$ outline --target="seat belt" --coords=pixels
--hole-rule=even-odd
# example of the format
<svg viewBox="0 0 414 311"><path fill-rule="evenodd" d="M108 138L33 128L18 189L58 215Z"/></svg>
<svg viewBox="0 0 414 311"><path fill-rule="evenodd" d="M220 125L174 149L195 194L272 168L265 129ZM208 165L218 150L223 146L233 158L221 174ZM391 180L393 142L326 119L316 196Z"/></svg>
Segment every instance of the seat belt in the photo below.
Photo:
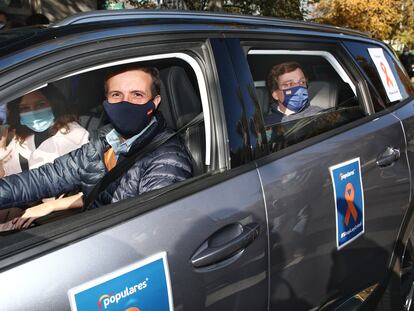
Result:
<svg viewBox="0 0 414 311"><path fill-rule="evenodd" d="M145 155L159 147L166 142L175 136L183 132L187 129L203 121L204 117L202 112L193 119L185 125L175 132L167 136L162 139L157 141L153 141L149 144L143 148L132 154L127 157L119 163L111 170L105 174L101 180L96 184L88 196L85 198L84 203L83 211L89 209L94 201L98 198L99 194L103 191L114 181L125 173L135 163Z"/></svg>

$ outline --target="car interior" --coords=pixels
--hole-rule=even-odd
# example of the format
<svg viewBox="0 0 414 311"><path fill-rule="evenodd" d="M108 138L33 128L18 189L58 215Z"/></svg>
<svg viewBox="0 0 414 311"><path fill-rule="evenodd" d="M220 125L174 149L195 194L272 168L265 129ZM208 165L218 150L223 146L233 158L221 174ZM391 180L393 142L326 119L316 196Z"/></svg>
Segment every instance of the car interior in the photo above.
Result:
<svg viewBox="0 0 414 311"><path fill-rule="evenodd" d="M248 55L248 60L255 83L256 91L263 115L271 114L270 107L274 101L266 87L266 82L270 69L275 65L280 63L293 61L299 63L303 69L309 81L308 87L310 102L310 106L318 106L324 109L339 107L349 107L359 105L356 96L349 84L344 81L326 59L320 56L288 55Z"/></svg>
<svg viewBox="0 0 414 311"><path fill-rule="evenodd" d="M360 117L361 111L357 97L349 84L344 81L326 59L320 56L300 57L300 63L304 69L309 81L310 104L323 108L322 112L317 114L317 118L309 117L267 127L266 135L272 151L276 151L323 132L328 128L335 127ZM139 62L142 66L149 65L157 67L160 71L161 85L161 103L159 108L165 119L168 127L176 130L186 127L179 135L191 157L193 165L193 176L195 177L211 171L211 167L206 164L206 143L205 127L203 122L197 123L187 127L188 123L203 113L197 77L193 69L187 62L177 59L161 59L148 62ZM112 66L70 76L49 83L58 87L70 104L72 109L79 117L79 124L91 133L108 123L102 107L102 102L105 98L104 91L104 79ZM248 59L255 85L257 95L263 115L271 113L272 100L265 83L270 68L277 63L289 61L298 61L298 55L248 55ZM54 216L46 216L37 220L37 224L47 223L56 218L56 212ZM336 119L332 117L332 112L336 113Z"/></svg>
<svg viewBox="0 0 414 311"><path fill-rule="evenodd" d="M209 171L210 167L206 163L206 143L204 122L202 117L203 113L199 89L195 72L189 64L177 59L164 59L148 62L140 62L139 65L146 66L154 66L159 69L161 81L161 103L158 109L162 114L169 128L176 130L184 128L178 135L186 147L192 160L194 177L201 175ZM62 92L70 106L72 112L79 116L79 124L91 133L101 127L109 123L102 106L102 102L105 98L104 91L104 78L114 67L96 70L71 76L48 83L55 86ZM58 212L36 219L35 225L47 223L53 220L65 217L72 213L68 211ZM190 122L197 118L202 120L199 122Z"/></svg>
<svg viewBox="0 0 414 311"><path fill-rule="evenodd" d="M276 124L265 124L266 128L266 134L269 145L272 152L277 151L300 142L306 139L340 126L353 120L358 119L365 114L363 107L359 103L356 93L345 79L339 75L326 58L318 55L308 55L280 54L276 55L268 54L263 54L257 55L253 54L248 56L248 60L255 86L256 94L262 113L263 117L272 113L272 106L275 107L277 103L272 97L266 86L266 82L270 69L277 64L294 61L299 63L303 69L308 79L308 89L310 106L319 106L322 110L314 115L290 121L286 121Z"/></svg>
<svg viewBox="0 0 414 311"><path fill-rule="evenodd" d="M159 60L148 63L139 63L144 66L148 65L157 67L160 71L161 85L161 96L162 100L159 109L165 119L168 127L177 130L183 127L202 112L202 108L197 80L194 72L190 65L183 61L173 60ZM104 77L112 68L108 68L89 72L57 81L55 83L69 100L73 105L73 109L79 117L79 123L86 129L91 132L108 123L102 107L102 102L105 98L104 91ZM194 176L200 175L206 172L208 168L205 164L205 135L204 124L199 124L186 129L180 136L191 156L193 162Z"/></svg>

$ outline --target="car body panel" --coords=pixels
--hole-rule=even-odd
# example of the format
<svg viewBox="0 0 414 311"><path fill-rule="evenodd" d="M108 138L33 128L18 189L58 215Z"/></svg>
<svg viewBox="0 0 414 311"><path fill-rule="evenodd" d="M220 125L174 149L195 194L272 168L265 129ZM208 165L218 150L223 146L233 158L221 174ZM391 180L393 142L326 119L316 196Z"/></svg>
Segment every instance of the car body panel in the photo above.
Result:
<svg viewBox="0 0 414 311"><path fill-rule="evenodd" d="M175 310L253 310L267 310L267 230L263 198L257 173L253 170L236 178L146 213L144 217L138 217L99 233L6 271L0 274L0 290L2 294L2 307L6 310L17 310L26 309L29 302L31 310L56 310L69 309L68 290L163 251L167 252ZM237 256L230 262L210 266L203 269L195 269L189 260L198 248L215 232L227 225L238 222L245 224L254 222L260 224L262 233L244 251L241 256ZM239 191L244 193L243 197L234 194Z"/></svg>
<svg viewBox="0 0 414 311"><path fill-rule="evenodd" d="M392 112L397 118L401 120L405 135L407 143L407 158L409 166L410 172L412 168L411 165L414 161L414 119L412 113L414 110L414 100L405 102L401 107L396 109ZM413 189L411 189L411 194L410 201L414 200L413 199ZM410 178L413 178L412 174ZM413 188L413 183L411 185Z"/></svg>
<svg viewBox="0 0 414 311"><path fill-rule="evenodd" d="M338 293L355 292L379 281L384 277L394 245L394 238L398 233L400 223L408 206L410 181L405 154L392 167L380 168L375 163L378 156L388 144L405 151L405 143L399 121L393 115L386 115L307 148L284 157L259 168L264 188L269 217L270 245L272 262L271 271L271 308L282 308L291 304L299 303L298 309L310 308L323 305L326 298L334 298ZM365 233L344 248L338 251L336 247L336 235L335 204L332 182L329 171L329 167L359 157L361 162L361 171L365 202Z"/></svg>

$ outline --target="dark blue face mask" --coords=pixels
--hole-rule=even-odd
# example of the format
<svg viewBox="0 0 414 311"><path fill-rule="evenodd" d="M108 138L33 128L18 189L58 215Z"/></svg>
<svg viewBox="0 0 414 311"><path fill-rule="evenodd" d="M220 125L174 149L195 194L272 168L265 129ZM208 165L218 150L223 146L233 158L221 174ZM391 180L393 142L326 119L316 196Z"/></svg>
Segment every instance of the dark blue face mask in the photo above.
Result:
<svg viewBox="0 0 414 311"><path fill-rule="evenodd" d="M301 86L297 86L282 91L284 94L284 101L282 104L287 108L292 111L296 113L301 111L302 110L307 106L308 102L308 89L305 87Z"/></svg>
<svg viewBox="0 0 414 311"><path fill-rule="evenodd" d="M103 103L103 106L109 120L115 129L122 137L127 138L131 137L141 132L149 123L151 119L153 112L156 108L154 103L151 100L144 104L133 104L129 102L124 101L117 103L110 104L106 99Z"/></svg>

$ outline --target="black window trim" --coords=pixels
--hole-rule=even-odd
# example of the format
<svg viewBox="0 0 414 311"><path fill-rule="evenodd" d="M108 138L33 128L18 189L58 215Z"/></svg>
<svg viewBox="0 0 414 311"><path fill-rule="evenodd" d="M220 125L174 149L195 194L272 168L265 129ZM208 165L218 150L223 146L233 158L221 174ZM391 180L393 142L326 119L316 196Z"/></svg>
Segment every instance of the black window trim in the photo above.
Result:
<svg viewBox="0 0 414 311"><path fill-rule="evenodd" d="M256 41L258 39L250 40L246 38L241 41L241 45L244 50L247 58L249 49L287 50L326 51L333 56L345 72L345 73L353 83L356 89L358 101L361 107L365 110L366 116L339 127L330 130L285 148L276 152L270 152L265 156L255 158L259 166L272 162L279 158L317 143L348 130L366 123L373 119L374 111L370 94L367 89L364 80L354 64L348 60L347 51L343 49L341 42L338 40L323 40L323 42L309 42L298 37L293 43L290 39L288 42L283 42L279 36L277 40ZM378 113L374 115L378 118Z"/></svg>
<svg viewBox="0 0 414 311"><path fill-rule="evenodd" d="M293 50L314 51L326 51L336 60L354 85L357 92L357 96L359 95L358 91L364 91L364 89L359 89L361 86L359 82L361 80L361 76L355 66L350 66L350 63L346 60L350 57L345 52L340 41L338 40L324 40L320 42L316 42L314 41L310 42L300 37L296 38L292 43L292 39L285 42L279 36L277 39L270 41L269 40L263 41L257 41L257 39L251 40L244 39L241 43L242 46L245 50L247 56L249 50L255 49L282 50ZM373 107L370 106L370 102L361 102L362 98L357 98L360 104L368 115L373 111ZM369 94L365 95L369 97Z"/></svg>

